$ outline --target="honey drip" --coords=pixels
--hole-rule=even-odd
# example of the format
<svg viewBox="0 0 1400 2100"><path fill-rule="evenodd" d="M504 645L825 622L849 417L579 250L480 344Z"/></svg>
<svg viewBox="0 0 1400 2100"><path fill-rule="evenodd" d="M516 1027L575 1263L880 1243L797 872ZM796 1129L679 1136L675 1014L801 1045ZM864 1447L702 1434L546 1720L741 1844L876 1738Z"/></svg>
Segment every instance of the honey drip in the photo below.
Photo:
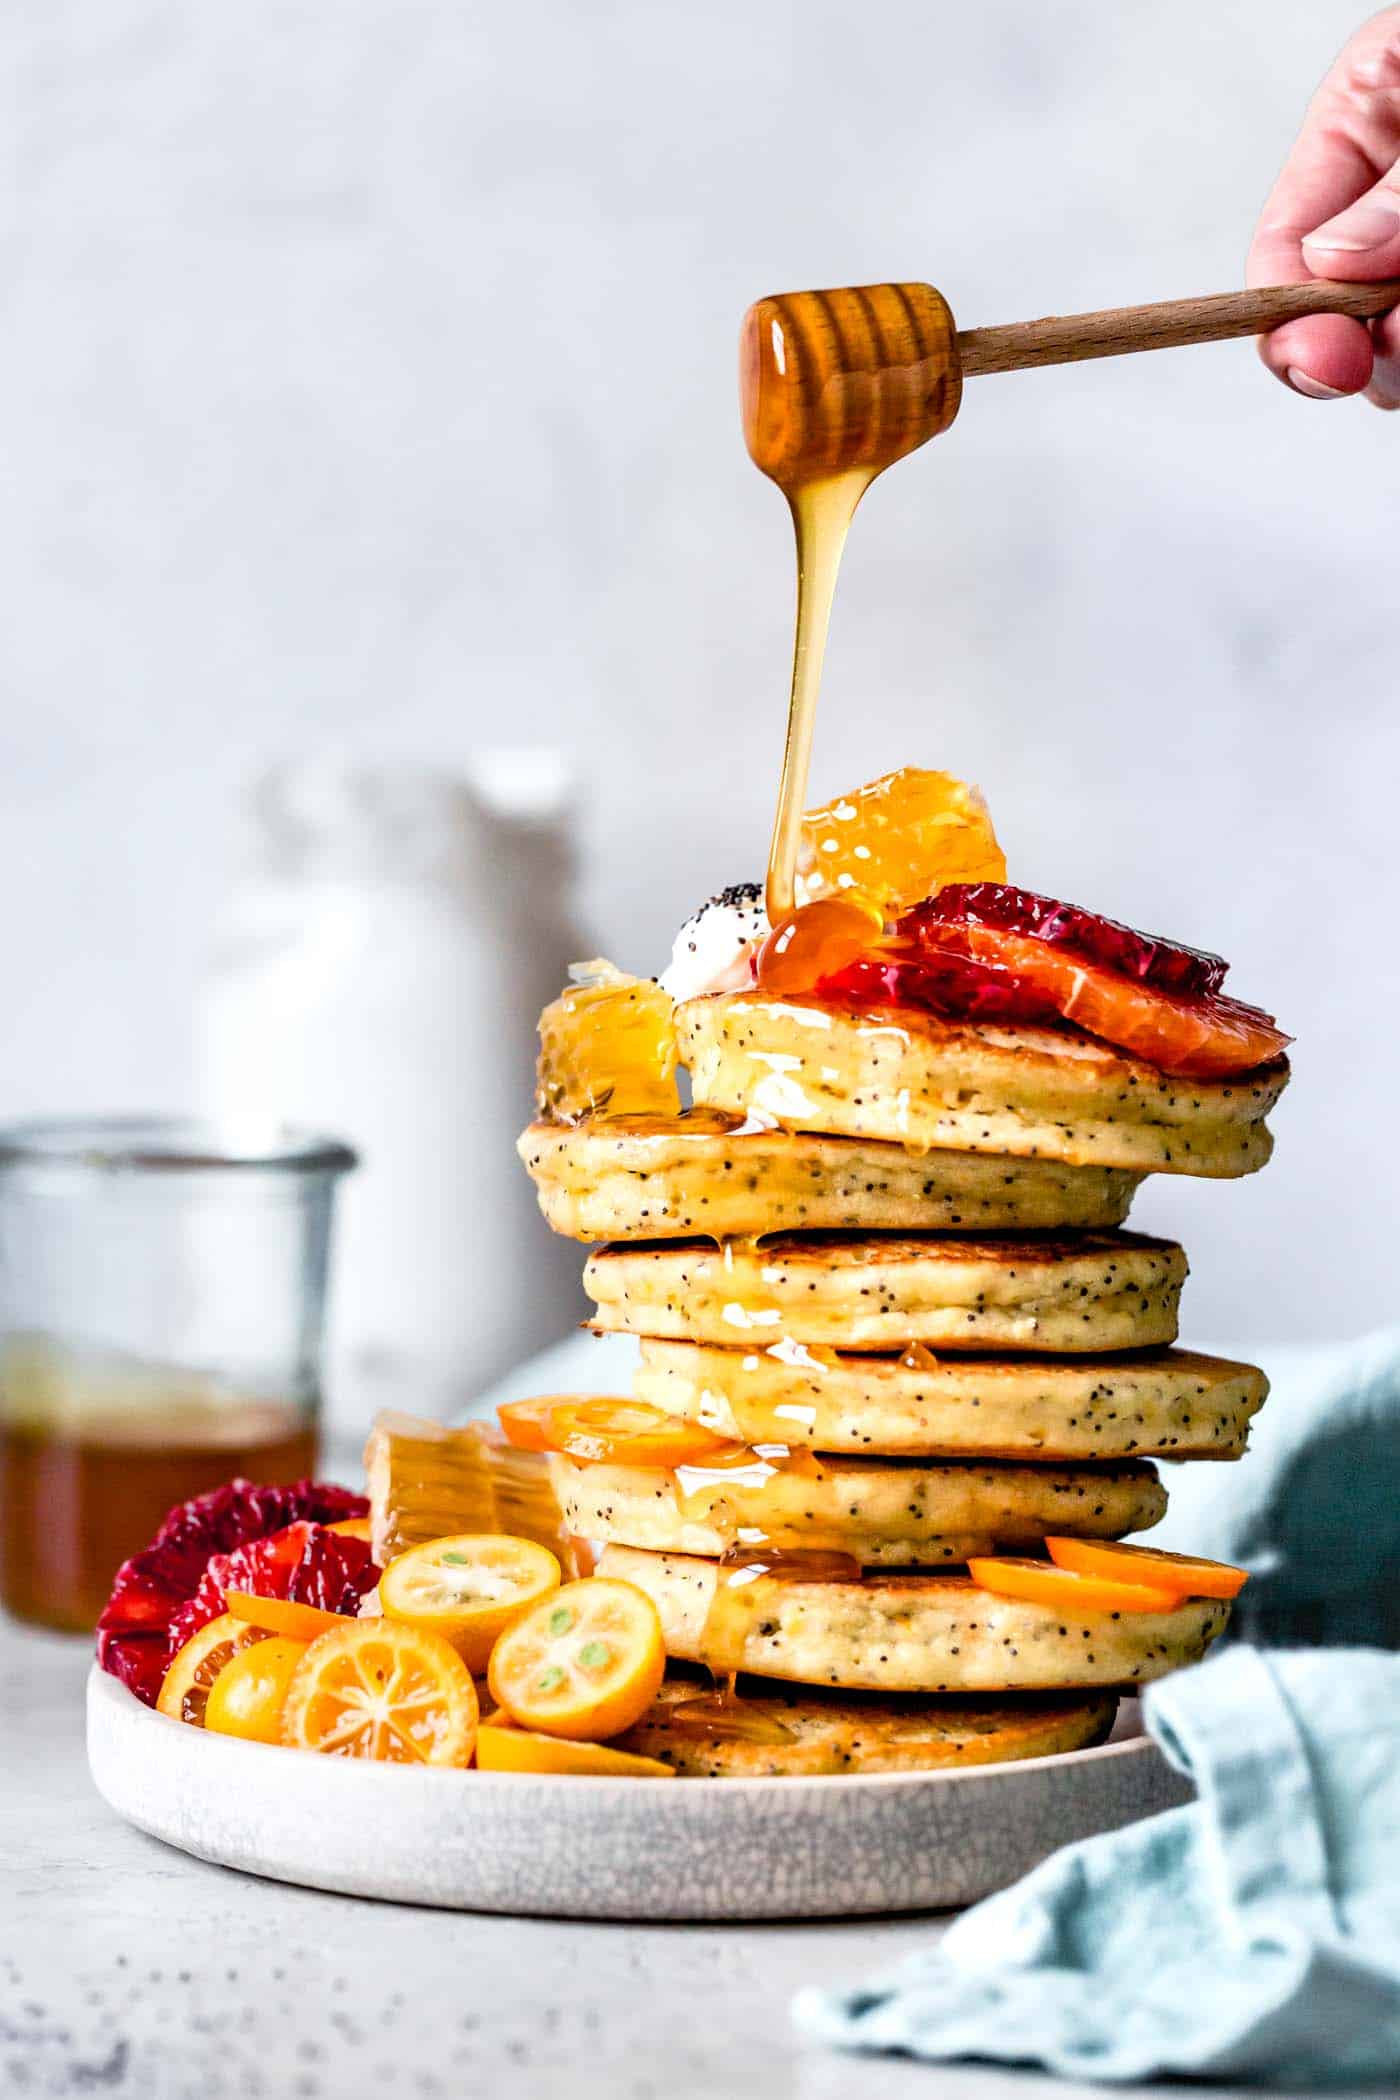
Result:
<svg viewBox="0 0 1400 2100"><path fill-rule="evenodd" d="M741 334L741 401L745 440L754 463L783 490L793 517L797 543L798 599L789 719L778 805L767 874L766 899L770 924L775 927L794 909L797 860L822 664L837 573L851 520L864 492L880 472L948 426L958 409L961 387L953 318L941 294L923 284L891 284L779 295L760 300L748 310Z"/></svg>
<svg viewBox="0 0 1400 2100"><path fill-rule="evenodd" d="M857 506L878 469L860 469L786 490L794 524L797 558L797 610L789 713L776 816L767 869L766 908L770 925L776 927L794 910L796 873L801 827L806 801L816 709L834 593L845 543Z"/></svg>
<svg viewBox="0 0 1400 2100"><path fill-rule="evenodd" d="M766 1543L766 1534L751 1522L753 1512L745 1508L746 1493L760 1493L776 1474L792 1474L817 1481L824 1477L824 1467L811 1451L779 1441L762 1441L736 1449L721 1460L683 1464L672 1470L680 1512L688 1521L705 1523L725 1539L727 1547Z"/></svg>
<svg viewBox="0 0 1400 2100"><path fill-rule="evenodd" d="M740 1694L737 1688L737 1671L715 1672L713 1689L676 1702L668 1711L667 1724L676 1732L695 1737L776 1746L795 1741L795 1732L784 1722Z"/></svg>
<svg viewBox="0 0 1400 2100"><path fill-rule="evenodd" d="M771 1546L758 1534L726 1548L718 1560L715 1587L699 1642L698 1657L716 1676L743 1669L748 1636L763 1619L769 1606L768 1583L859 1583L863 1577L860 1562L846 1552L816 1548L791 1549Z"/></svg>

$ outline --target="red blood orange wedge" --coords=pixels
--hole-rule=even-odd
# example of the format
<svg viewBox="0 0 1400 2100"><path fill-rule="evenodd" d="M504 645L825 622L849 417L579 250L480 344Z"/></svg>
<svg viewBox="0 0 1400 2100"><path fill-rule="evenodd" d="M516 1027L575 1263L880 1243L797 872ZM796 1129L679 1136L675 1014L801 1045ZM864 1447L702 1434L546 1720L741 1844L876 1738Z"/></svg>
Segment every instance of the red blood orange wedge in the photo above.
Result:
<svg viewBox="0 0 1400 2100"><path fill-rule="evenodd" d="M1249 1070L1279 1055L1291 1040L1265 1012L1216 992L1197 999L1174 995L1026 935L983 926L951 926L934 929L934 939L977 962L1001 968L1020 985L1052 1004L1061 1017L1168 1073L1214 1078Z"/></svg>
<svg viewBox="0 0 1400 2100"><path fill-rule="evenodd" d="M1161 990L1195 998L1219 991L1229 968L1223 958L1156 935L1148 935L1098 913L1002 882L947 884L917 909L918 921L926 927L934 922L986 926L1026 934Z"/></svg>

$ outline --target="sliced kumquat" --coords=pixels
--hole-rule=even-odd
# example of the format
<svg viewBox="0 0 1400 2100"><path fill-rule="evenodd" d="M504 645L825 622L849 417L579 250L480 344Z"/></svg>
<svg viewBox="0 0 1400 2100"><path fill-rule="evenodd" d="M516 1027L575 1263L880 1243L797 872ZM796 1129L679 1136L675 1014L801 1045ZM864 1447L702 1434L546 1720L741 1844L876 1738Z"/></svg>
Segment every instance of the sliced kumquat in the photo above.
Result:
<svg viewBox="0 0 1400 2100"><path fill-rule="evenodd" d="M371 1520L367 1515L339 1520L324 1527L335 1533L358 1539L367 1544L372 1543L372 1533Z"/></svg>
<svg viewBox="0 0 1400 2100"><path fill-rule="evenodd" d="M344 1623L346 1616L293 1600L234 1590L226 1592L225 1601L229 1615L269 1633L287 1637L304 1645Z"/></svg>
<svg viewBox="0 0 1400 2100"><path fill-rule="evenodd" d="M717 1464L747 1448L694 1422L674 1416L645 1402L624 1399L600 1398L556 1403L548 1418L550 1448L584 1462L612 1463L661 1468L700 1463Z"/></svg>
<svg viewBox="0 0 1400 2100"><path fill-rule="evenodd" d="M1084 1575L1150 1585L1155 1588L1172 1590L1178 1597L1204 1597L1230 1601L1238 1595L1249 1578L1247 1571L1224 1563L1129 1543L1065 1537L1046 1537L1045 1546L1056 1566Z"/></svg>
<svg viewBox="0 0 1400 2100"><path fill-rule="evenodd" d="M492 1697L524 1728L577 1741L605 1739L633 1725L653 1702L665 1671L665 1656L661 1624L654 1602L645 1593L626 1582L594 1576L570 1583L539 1603L499 1638L490 1658L488 1681Z"/></svg>
<svg viewBox="0 0 1400 2100"><path fill-rule="evenodd" d="M326 1755L418 1765L467 1766L473 1754L478 1716L477 1695L470 1671L451 1646L435 1634L380 1618L347 1620L309 1645L294 1671L282 1710L282 1742Z"/></svg>
<svg viewBox="0 0 1400 2100"><path fill-rule="evenodd" d="M213 1685L224 1666L237 1651L268 1638L264 1632L226 1613L205 1624L176 1654L167 1669L157 1701L157 1710L170 1718L203 1727L207 1701Z"/></svg>
<svg viewBox="0 0 1400 2100"><path fill-rule="evenodd" d="M1143 1583L1097 1578L1035 1560L1011 1557L969 1559L968 1572L977 1587L997 1595L1041 1604L1068 1617L1097 1616L1116 1613L1157 1613L1174 1611L1182 1601L1180 1591L1148 1586Z"/></svg>
<svg viewBox="0 0 1400 2100"><path fill-rule="evenodd" d="M238 1649L220 1670L208 1694L204 1724L207 1731L270 1744L280 1744L283 1706L290 1681L306 1650L306 1643L283 1636L274 1635Z"/></svg>
<svg viewBox="0 0 1400 2100"><path fill-rule="evenodd" d="M481 1771L634 1778L675 1778L674 1769L660 1761L592 1742L570 1741L515 1727L483 1724L477 1735L477 1766Z"/></svg>
<svg viewBox="0 0 1400 2100"><path fill-rule="evenodd" d="M496 1638L528 1609L561 1585L561 1564L552 1552L531 1540L496 1534L470 1534L440 1538L409 1550L392 1561L382 1575L378 1592L385 1617L436 1633L452 1645L475 1674L485 1672Z"/></svg>
<svg viewBox="0 0 1400 2100"><path fill-rule="evenodd" d="M568 1396L548 1395L501 1404L496 1408L501 1430L508 1443L520 1451L543 1452L551 1448L549 1437L549 1423L553 1410L564 1403Z"/></svg>

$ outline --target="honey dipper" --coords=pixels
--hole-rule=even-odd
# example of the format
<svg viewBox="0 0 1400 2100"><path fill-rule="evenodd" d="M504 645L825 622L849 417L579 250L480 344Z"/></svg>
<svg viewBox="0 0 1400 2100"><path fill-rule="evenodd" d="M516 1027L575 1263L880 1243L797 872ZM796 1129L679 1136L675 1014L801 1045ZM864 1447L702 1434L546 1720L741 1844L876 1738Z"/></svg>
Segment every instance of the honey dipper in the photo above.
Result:
<svg viewBox="0 0 1400 2100"><path fill-rule="evenodd" d="M944 295L928 284L904 283L772 295L756 302L745 316L741 338L741 383L745 440L756 465L784 488L866 467L879 471L948 427L959 409L963 378L1259 334L1304 314L1335 313L1365 320L1400 304L1400 280L1360 283L1313 281L959 331Z"/></svg>

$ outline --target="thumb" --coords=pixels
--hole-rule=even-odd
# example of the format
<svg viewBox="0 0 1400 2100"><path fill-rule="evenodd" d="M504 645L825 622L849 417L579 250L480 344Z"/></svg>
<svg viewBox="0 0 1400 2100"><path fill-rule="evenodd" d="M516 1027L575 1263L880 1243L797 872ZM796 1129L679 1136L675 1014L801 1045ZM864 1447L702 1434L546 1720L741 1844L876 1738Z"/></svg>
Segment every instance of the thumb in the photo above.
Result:
<svg viewBox="0 0 1400 2100"><path fill-rule="evenodd" d="M1356 201L1304 236L1301 249L1314 275L1349 281L1368 281L1400 275L1400 165L1392 168Z"/></svg>

